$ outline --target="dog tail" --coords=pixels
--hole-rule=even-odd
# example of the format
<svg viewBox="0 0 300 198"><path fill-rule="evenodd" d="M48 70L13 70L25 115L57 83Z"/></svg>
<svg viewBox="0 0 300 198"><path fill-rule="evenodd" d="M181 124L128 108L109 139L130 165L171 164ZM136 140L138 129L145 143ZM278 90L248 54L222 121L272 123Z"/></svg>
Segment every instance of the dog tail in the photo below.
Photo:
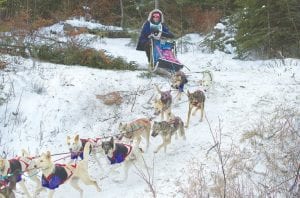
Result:
<svg viewBox="0 0 300 198"><path fill-rule="evenodd" d="M85 146L84 147L83 154L83 158L84 160L88 160L89 158L90 153L92 148L92 146L90 142L86 142Z"/></svg>

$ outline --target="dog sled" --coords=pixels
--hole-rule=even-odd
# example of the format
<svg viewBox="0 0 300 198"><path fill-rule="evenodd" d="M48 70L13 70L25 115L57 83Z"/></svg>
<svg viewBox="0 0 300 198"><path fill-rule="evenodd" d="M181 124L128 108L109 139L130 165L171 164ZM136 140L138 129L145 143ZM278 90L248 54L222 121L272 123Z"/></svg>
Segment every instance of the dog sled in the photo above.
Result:
<svg viewBox="0 0 300 198"><path fill-rule="evenodd" d="M177 60L176 55L176 42L163 39L159 39L152 38L151 41L150 61L149 70L152 72L154 72L166 74L171 74L176 72L183 68L184 65Z"/></svg>

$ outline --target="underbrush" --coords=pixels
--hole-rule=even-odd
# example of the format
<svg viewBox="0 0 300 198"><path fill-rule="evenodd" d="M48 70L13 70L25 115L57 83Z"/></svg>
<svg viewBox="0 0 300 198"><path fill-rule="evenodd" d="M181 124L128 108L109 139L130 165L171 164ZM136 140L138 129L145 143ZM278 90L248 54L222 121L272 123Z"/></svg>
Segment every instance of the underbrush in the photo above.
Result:
<svg viewBox="0 0 300 198"><path fill-rule="evenodd" d="M34 50L35 50L35 58L45 61L47 61L58 64L73 65L79 65L102 69L107 69L128 70L136 70L137 66L135 62L131 61L132 62L127 62L121 57L114 57L108 54L103 50L97 50L89 48L83 48L76 45L69 44L66 46L52 46L46 45L36 46Z"/></svg>
<svg viewBox="0 0 300 198"><path fill-rule="evenodd" d="M279 106L274 109L272 113L264 113L259 120L255 120L248 129L242 133L240 143L236 144L232 142L230 145L222 145L222 137L221 126L216 132L210 131L214 140L213 144L201 161L192 161L189 166L177 182L178 188L176 192L187 198L196 197L247 197L251 198L260 197L286 197L295 198L300 196L300 183L299 179L300 175L300 149L299 145L300 139L300 123L299 110Z"/></svg>

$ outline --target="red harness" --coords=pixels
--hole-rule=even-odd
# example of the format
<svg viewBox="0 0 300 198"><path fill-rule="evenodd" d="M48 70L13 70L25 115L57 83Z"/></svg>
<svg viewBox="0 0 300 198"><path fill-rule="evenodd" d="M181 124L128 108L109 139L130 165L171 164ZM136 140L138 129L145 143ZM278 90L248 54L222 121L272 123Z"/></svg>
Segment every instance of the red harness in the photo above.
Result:
<svg viewBox="0 0 300 198"><path fill-rule="evenodd" d="M73 171L69 169L66 165L67 164L55 164L55 166L64 167L64 168L69 170L70 171L70 175L61 183L63 183L69 179L73 174ZM56 173L53 173L44 178L48 181L52 180L51 179L55 174ZM77 166L77 164L72 164L71 166L74 168L78 167Z"/></svg>
<svg viewBox="0 0 300 198"><path fill-rule="evenodd" d="M16 157L15 159L19 161L20 162L22 162L25 166L24 172L28 171L28 168L30 164L21 159L21 157ZM31 160L35 159L32 157L26 157L27 159Z"/></svg>

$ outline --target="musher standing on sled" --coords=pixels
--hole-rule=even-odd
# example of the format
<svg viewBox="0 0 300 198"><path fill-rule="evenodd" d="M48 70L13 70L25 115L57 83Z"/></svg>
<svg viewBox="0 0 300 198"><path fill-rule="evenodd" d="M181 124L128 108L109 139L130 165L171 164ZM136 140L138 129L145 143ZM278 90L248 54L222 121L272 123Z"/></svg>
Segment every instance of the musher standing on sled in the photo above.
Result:
<svg viewBox="0 0 300 198"><path fill-rule="evenodd" d="M168 27L164 24L164 20L162 12L158 9L155 9L150 12L147 20L143 25L141 33L138 42L136 50L143 51L145 51L148 59L148 63L150 63L150 59L151 41L150 42L151 37L152 37L159 40L161 36L163 37L170 38L174 38L174 34L169 31Z"/></svg>

